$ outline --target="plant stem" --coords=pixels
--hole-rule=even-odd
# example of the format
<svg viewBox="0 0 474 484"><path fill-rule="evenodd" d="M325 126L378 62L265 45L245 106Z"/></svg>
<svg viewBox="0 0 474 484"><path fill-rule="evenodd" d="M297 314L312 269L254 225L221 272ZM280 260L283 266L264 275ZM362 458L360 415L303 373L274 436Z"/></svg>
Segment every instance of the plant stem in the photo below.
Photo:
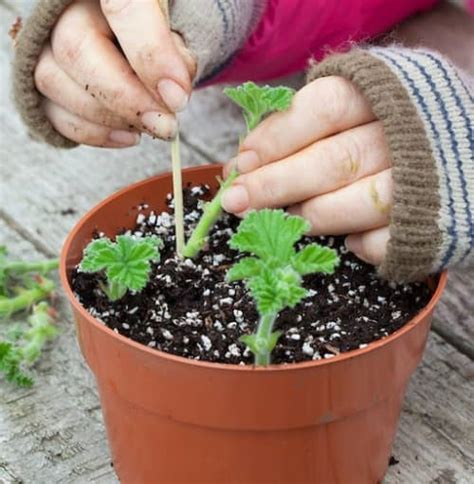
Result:
<svg viewBox="0 0 474 484"><path fill-rule="evenodd" d="M59 266L59 259L52 259L51 260L39 261L27 262L29 261L14 261L5 263L1 268L7 273L13 275L19 275L32 272L42 274L46 274L58 268Z"/></svg>
<svg viewBox="0 0 474 484"><path fill-rule="evenodd" d="M183 254L185 257L192 258L196 256L204 246L207 240L208 234L222 213L221 200L223 192L230 187L233 182L238 176L238 172L234 169L229 175L227 179L223 182L216 196L205 206L203 214L184 249Z"/></svg>
<svg viewBox="0 0 474 484"><path fill-rule="evenodd" d="M53 318L50 313L50 308L47 303L44 302L34 307L32 316L28 319L31 325L30 329L25 332L24 337L26 344L20 349L24 360L30 364L34 362L38 359L45 344L56 337L58 333L57 327L53 325Z"/></svg>
<svg viewBox="0 0 474 484"><path fill-rule="evenodd" d="M38 285L31 289L24 290L16 296L11 298L0 298L0 318L7 317L15 313L25 309L46 298L53 292L56 286L54 282L47 279L43 279Z"/></svg>
<svg viewBox="0 0 474 484"><path fill-rule="evenodd" d="M173 177L174 210L176 242L176 252L179 257L183 257L184 241L184 211L183 204L182 181L182 175L181 166L179 132L171 144L172 171Z"/></svg>
<svg viewBox="0 0 474 484"><path fill-rule="evenodd" d="M100 286L103 291L107 296L110 301L114 302L124 297L127 292L127 287L122 284L118 282L112 281L107 282L109 283L101 283Z"/></svg>
<svg viewBox="0 0 474 484"><path fill-rule="evenodd" d="M263 315L261 316L256 335L257 339L263 341L268 342L271 336L274 324L278 315L274 313ZM263 350L255 355L255 364L258 366L266 366L270 364L271 360L271 351L261 349Z"/></svg>

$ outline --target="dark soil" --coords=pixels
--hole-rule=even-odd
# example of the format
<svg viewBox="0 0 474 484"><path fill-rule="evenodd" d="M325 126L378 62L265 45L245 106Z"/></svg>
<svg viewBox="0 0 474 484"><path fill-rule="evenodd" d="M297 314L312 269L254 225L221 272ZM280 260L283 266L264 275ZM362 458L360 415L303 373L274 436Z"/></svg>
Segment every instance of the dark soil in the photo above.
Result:
<svg viewBox="0 0 474 484"><path fill-rule="evenodd" d="M254 332L257 320L257 313L252 299L242 282L228 283L224 279L228 267L242 256L228 247L227 241L239 224L239 219L225 214L211 233L208 249L193 260L178 261L174 255L174 236L173 217L167 213L155 214L146 215L139 213L136 227L132 232L138 236L156 234L164 241L160 263L153 266L151 281L141 294L129 294L115 303L110 303L99 288L101 276L74 271L72 285L79 300L91 314L115 331L147 346L177 355L199 360L235 364L251 364L254 358L239 340L240 335ZM317 242L336 248L341 257L341 264L333 276L313 275L305 277L304 284L311 294L294 309L282 311L275 326L283 333L272 355L272 363L291 363L332 357L340 353L363 347L371 342L387 336L400 328L427 304L432 294L424 283L398 285L379 280L373 267L358 260L344 248L343 238L321 237ZM186 227L192 228L201 214L199 199L209 199L207 186L185 189ZM172 211L172 201L169 195L167 199Z"/></svg>

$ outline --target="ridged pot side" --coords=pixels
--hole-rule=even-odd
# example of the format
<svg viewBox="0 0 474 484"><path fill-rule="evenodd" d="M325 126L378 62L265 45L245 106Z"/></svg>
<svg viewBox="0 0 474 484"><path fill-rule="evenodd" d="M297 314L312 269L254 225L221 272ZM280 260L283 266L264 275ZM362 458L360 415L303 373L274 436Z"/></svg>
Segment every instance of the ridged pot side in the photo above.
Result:
<svg viewBox="0 0 474 484"><path fill-rule="evenodd" d="M446 283L446 274L439 278L434 296L424 310L396 333L367 347L325 360L270 367L264 369L193 361L151 349L113 332L91 316L74 297L69 282L70 271L81 259L82 251L96 228L111 236L135 223L138 205L146 203L155 211L166 210L165 198L172 188L171 175L165 174L131 186L107 199L83 217L68 237L61 257L61 279L73 308L81 350L97 379L115 469L122 483L143 483L201 482L210 483L305 482L378 482L386 471L406 386L423 353L433 309ZM215 178L222 171L218 165L184 170L184 183L217 185Z"/></svg>

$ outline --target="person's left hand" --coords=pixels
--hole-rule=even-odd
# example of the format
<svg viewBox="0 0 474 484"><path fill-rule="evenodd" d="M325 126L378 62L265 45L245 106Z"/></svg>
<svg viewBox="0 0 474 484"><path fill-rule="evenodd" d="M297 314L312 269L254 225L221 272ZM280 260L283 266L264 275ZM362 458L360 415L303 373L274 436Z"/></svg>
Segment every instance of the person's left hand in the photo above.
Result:
<svg viewBox="0 0 474 484"><path fill-rule="evenodd" d="M241 215L251 209L287 207L290 213L303 216L311 223L311 234L318 235L348 234L346 246L360 258L377 266L385 257L389 235L388 227L393 191L390 155L381 122L376 120L369 103L351 82L339 77L332 76L313 81L296 94L289 110L272 115L261 123L243 142L239 155L227 164L224 174L227 175L232 167L236 167L240 175L231 188L223 194L222 204L226 211Z"/></svg>

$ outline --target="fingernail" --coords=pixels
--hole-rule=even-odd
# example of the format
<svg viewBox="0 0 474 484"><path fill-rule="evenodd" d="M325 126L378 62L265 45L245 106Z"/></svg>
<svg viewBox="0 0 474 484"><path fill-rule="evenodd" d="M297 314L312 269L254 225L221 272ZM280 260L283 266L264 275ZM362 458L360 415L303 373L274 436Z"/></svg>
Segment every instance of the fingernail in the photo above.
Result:
<svg viewBox="0 0 474 484"><path fill-rule="evenodd" d="M234 162L237 169L240 174L247 173L254 170L260 166L260 159L255 151L250 150L241 152L238 156L232 159L231 162Z"/></svg>
<svg viewBox="0 0 474 484"><path fill-rule="evenodd" d="M114 130L109 133L109 140L115 143L125 146L132 146L137 145L140 141L140 136L138 133L134 133L122 130Z"/></svg>
<svg viewBox="0 0 474 484"><path fill-rule="evenodd" d="M147 112L142 115L141 120L145 128L153 134L158 137L164 139L172 139L176 136L178 128L177 122L174 116L172 115L155 112Z"/></svg>
<svg viewBox="0 0 474 484"><path fill-rule="evenodd" d="M347 236L345 240L345 245L348 250L356 255L360 254L361 253L363 248L361 238L357 236Z"/></svg>
<svg viewBox="0 0 474 484"><path fill-rule="evenodd" d="M179 112L183 110L186 106L189 98L187 94L183 88L179 84L172 80L165 79L158 82L158 90L160 95L164 102L171 111L175 112Z"/></svg>
<svg viewBox="0 0 474 484"><path fill-rule="evenodd" d="M222 195L222 201L221 199L222 206L227 212L234 213L240 213L246 211L249 207L249 196L247 191L245 187L241 185L234 185L225 191Z"/></svg>

